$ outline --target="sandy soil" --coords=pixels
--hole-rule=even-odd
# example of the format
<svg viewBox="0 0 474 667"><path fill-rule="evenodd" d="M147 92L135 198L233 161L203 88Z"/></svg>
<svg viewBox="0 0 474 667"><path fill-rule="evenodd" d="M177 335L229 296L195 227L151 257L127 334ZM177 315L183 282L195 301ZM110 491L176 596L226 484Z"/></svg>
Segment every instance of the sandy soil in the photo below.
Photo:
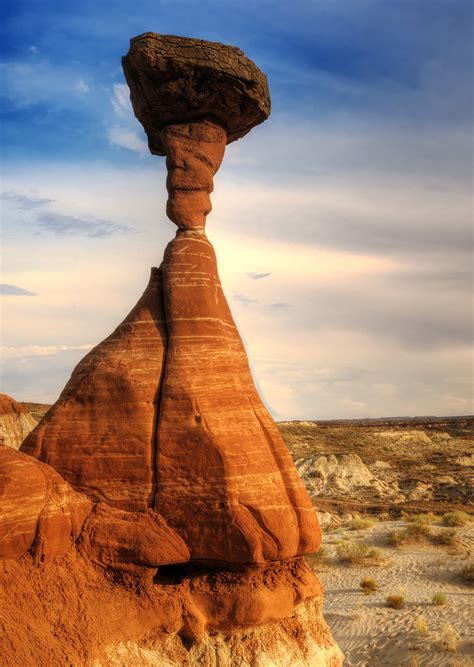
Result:
<svg viewBox="0 0 474 667"><path fill-rule="evenodd" d="M353 531L346 528L325 534L325 543L329 558L327 564L314 565L325 586L325 617L337 642L346 656L345 666L363 667L389 665L393 667L406 665L414 667L446 665L461 667L474 664L474 589L465 584L458 574L474 553L474 523L460 529L461 547L455 554L452 548L417 544L394 548L387 546L387 536L390 531L405 525L402 521L388 521L362 531ZM335 559L335 544L346 539L363 540L368 544L379 547L384 558L389 559L384 565L364 567L339 565ZM456 652L449 652L438 649L435 636L440 633L443 624L451 624L459 635L459 646ZM387 595L399 593L402 589L406 596L405 608L398 610L389 608L384 600ZM359 585L364 577L374 578L379 584L379 590L368 597L363 594ZM434 606L430 600L436 591L448 594L448 603L444 606ZM416 618L423 615L430 633L424 636L416 629Z"/></svg>

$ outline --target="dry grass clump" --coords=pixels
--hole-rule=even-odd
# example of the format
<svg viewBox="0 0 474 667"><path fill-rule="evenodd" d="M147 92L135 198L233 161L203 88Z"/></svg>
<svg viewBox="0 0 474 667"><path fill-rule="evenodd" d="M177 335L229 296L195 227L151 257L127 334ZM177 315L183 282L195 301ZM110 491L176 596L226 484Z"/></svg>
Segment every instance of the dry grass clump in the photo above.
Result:
<svg viewBox="0 0 474 667"><path fill-rule="evenodd" d="M388 545L398 547L404 544L423 542L431 536L431 526L424 523L409 523L407 527L402 529L396 529L388 534Z"/></svg>
<svg viewBox="0 0 474 667"><path fill-rule="evenodd" d="M455 528L446 528L442 529L431 537L434 544L446 546L453 546L457 544L458 532Z"/></svg>
<svg viewBox="0 0 474 667"><path fill-rule="evenodd" d="M389 595L385 598L387 605L391 608L395 609L399 609L403 608L405 604L406 598L405 594L401 593L397 594L393 594Z"/></svg>
<svg viewBox="0 0 474 667"><path fill-rule="evenodd" d="M418 633L420 635L425 637L429 635L429 628L425 618L423 615L419 615L416 619L415 622L415 626Z"/></svg>
<svg viewBox="0 0 474 667"><path fill-rule="evenodd" d="M430 525L438 519L436 515L430 512L430 513L413 514L406 517L407 522L425 525Z"/></svg>
<svg viewBox="0 0 474 667"><path fill-rule="evenodd" d="M328 564L330 560L330 554L328 548L323 545L321 545L318 551L314 553L308 554L304 557L312 569L313 569L324 564Z"/></svg>
<svg viewBox="0 0 474 667"><path fill-rule="evenodd" d="M360 586L364 593L365 594L370 594L376 592L379 586L378 582L375 579L371 578L365 578L360 581Z"/></svg>
<svg viewBox="0 0 474 667"><path fill-rule="evenodd" d="M456 652L458 648L459 644L459 636L457 632L453 626L449 624L442 624L440 632L435 637L435 645L440 651L451 652Z"/></svg>
<svg viewBox="0 0 474 667"><path fill-rule="evenodd" d="M368 546L367 544L358 542L349 542L345 541L336 546L336 556L340 562L352 565L380 565L383 561L380 550L376 548Z"/></svg>
<svg viewBox="0 0 474 667"><path fill-rule="evenodd" d="M449 512L443 515L442 520L443 524L450 527L462 527L466 525L470 522L470 516L466 512L459 510L454 510L456 511Z"/></svg>
<svg viewBox="0 0 474 667"><path fill-rule="evenodd" d="M370 517L354 517L348 524L348 528L351 530L360 530L367 529L371 527L377 523L377 519Z"/></svg>
<svg viewBox="0 0 474 667"><path fill-rule="evenodd" d="M448 595L442 592L437 592L433 594L432 599L432 604L436 606L441 606L445 605L448 601Z"/></svg>
<svg viewBox="0 0 474 667"><path fill-rule="evenodd" d="M461 578L466 582L470 584L471 586L474 585L474 561L471 561L464 566L460 573Z"/></svg>

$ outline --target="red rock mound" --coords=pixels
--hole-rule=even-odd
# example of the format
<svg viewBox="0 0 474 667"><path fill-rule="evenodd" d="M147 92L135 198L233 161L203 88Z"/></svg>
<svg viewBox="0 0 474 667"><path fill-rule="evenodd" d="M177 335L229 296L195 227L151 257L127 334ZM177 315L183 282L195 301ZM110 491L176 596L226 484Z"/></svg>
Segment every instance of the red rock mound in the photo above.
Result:
<svg viewBox="0 0 474 667"><path fill-rule="evenodd" d="M70 548L74 539L79 536L85 519L92 505L88 498L75 492L61 477L56 471L49 466L1 444L0 447L0 558L18 558L30 549L36 562L43 563L65 554Z"/></svg>

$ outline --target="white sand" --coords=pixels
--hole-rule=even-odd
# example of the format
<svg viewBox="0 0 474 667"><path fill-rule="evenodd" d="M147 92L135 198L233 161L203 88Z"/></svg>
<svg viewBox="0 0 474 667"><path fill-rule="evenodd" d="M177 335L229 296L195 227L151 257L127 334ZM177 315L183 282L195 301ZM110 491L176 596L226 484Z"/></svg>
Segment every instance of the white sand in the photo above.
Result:
<svg viewBox="0 0 474 667"><path fill-rule="evenodd" d="M325 546L333 553L331 542L341 539L365 539L366 543L379 547L390 562L382 567L352 567L334 563L315 567L325 587L325 617L339 645L346 656L345 667L357 667L389 665L393 667L405 665L427 667L442 665L460 666L474 665L474 589L463 583L458 574L474 553L474 524L459 530L462 540L463 554L448 555L446 547L415 544L396 549L386 546L387 534L394 529L403 527L403 522L384 522L363 531L344 530L325 534ZM460 637L458 650L454 653L439 650L435 644L435 637L445 623L454 626ZM402 588L406 595L405 608L398 610L390 609L385 602L385 596L399 593ZM379 584L379 590L371 596L365 596L358 585L363 577L374 578ZM430 630L429 636L421 636L415 625L416 618L422 614ZM449 599L445 606L436 607L430 602L435 592L447 593Z"/></svg>

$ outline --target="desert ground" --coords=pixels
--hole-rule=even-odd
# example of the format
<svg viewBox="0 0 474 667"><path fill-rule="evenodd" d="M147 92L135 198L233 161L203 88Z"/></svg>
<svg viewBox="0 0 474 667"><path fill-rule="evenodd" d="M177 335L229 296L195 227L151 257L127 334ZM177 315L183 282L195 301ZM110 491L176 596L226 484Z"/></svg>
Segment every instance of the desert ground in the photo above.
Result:
<svg viewBox="0 0 474 667"><path fill-rule="evenodd" d="M345 654L347 666L359 667L385 665L429 666L434 665L474 665L474 646L473 583L463 579L462 572L471 563L474 544L474 523L457 529L455 546L434 545L429 541L414 542L398 547L390 546L387 542L389 535L398 530L404 530L410 524L401 520L376 522L372 527L354 531L347 526L325 533L321 557L312 563L325 587L325 617L337 642ZM377 559L352 565L339 561L337 549L355 543L361 543L375 548ZM385 599L392 594L404 598L402 609L391 608ZM365 580L374 580L377 590L365 594L360 584ZM430 527L434 535L448 531L438 519ZM438 606L434 604L433 599L444 603Z"/></svg>
<svg viewBox="0 0 474 667"><path fill-rule="evenodd" d="M279 426L320 516L324 531L322 553L311 562L325 586L325 617L350 666L406 665L411 666L451 665L459 667L474 664L474 595L472 568L474 553L474 526L463 513L473 513L474 422L472 418L397 419L325 422L285 422ZM355 564L341 561L337 553L351 552L354 544L362 544L362 551L375 548L374 556L355 555ZM388 607L386 596L402 595L403 607L399 609ZM363 579L373 579L378 590L366 595L360 585ZM392 534L405 536L406 542L393 547L388 540ZM464 580L461 573L471 565L471 581ZM442 514L447 522L465 524L456 527L444 525ZM445 603L438 606L432 602L435 594L440 601Z"/></svg>

